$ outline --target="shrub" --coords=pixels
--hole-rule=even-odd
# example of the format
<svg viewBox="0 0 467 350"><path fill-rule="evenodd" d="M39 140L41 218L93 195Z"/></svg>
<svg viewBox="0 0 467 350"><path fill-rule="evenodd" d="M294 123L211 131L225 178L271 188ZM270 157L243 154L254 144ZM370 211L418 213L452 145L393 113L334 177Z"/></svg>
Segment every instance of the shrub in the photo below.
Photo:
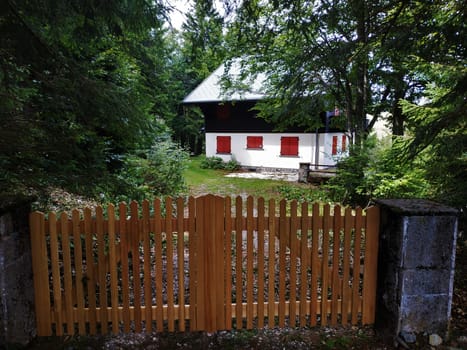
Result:
<svg viewBox="0 0 467 350"><path fill-rule="evenodd" d="M201 159L200 167L204 169L223 169L224 167L224 163L222 159L223 158L212 156L214 157L203 157L202 161Z"/></svg>
<svg viewBox="0 0 467 350"><path fill-rule="evenodd" d="M369 137L361 148L352 151L350 157L344 159L338 163L337 176L329 180L325 187L329 192L332 199L346 204L366 206L372 198L426 198L430 196L430 186L426 178L423 165L418 162L408 163L401 161L399 143L394 139L392 143L378 140L374 137Z"/></svg>
<svg viewBox="0 0 467 350"><path fill-rule="evenodd" d="M278 191L280 194L280 196L287 200L295 200L301 203L304 202L309 202L309 203L317 201L324 202L329 202L329 197L328 193L325 189L317 188L302 188L287 184L278 186Z"/></svg>
<svg viewBox="0 0 467 350"><path fill-rule="evenodd" d="M205 157L201 160L200 167L204 169L216 169L232 171L237 170L240 168L240 164L235 160L234 159L227 161L229 162L225 162L219 157L214 156L212 157Z"/></svg>
<svg viewBox="0 0 467 350"><path fill-rule="evenodd" d="M139 200L159 196L168 195L175 196L185 189L185 184L183 174L184 169L186 168L189 156L187 152L182 149L168 138L158 138L151 148L140 153L127 156L124 162L124 168L120 175L120 188L114 190L115 194L120 197L118 200L132 199Z"/></svg>

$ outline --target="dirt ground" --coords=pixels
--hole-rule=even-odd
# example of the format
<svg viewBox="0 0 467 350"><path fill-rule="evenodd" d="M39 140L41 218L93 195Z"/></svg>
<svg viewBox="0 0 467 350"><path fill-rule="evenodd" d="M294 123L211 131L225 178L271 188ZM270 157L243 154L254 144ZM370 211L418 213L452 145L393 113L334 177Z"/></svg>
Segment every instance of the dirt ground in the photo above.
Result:
<svg viewBox="0 0 467 350"><path fill-rule="evenodd" d="M198 332L176 333L131 334L114 336L50 338L37 339L26 348L32 350L59 349L67 350L82 349L91 350L96 349L160 349L164 350L177 349L259 349L263 350L322 349L371 349L375 350L398 349L433 349L448 350L467 349L467 244L464 240L459 242L456 263L456 275L453 299L451 331L450 339L436 348L429 345L427 337L420 336L414 344L396 344L392 341L385 341L382 336L371 327L323 327L299 329L282 329L276 328L272 329L232 331L224 331L213 333Z"/></svg>

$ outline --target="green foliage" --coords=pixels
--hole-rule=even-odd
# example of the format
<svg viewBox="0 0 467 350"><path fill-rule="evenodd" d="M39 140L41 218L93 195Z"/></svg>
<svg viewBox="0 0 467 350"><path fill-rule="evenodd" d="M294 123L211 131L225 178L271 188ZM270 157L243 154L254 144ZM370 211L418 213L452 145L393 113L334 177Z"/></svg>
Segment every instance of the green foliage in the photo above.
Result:
<svg viewBox="0 0 467 350"><path fill-rule="evenodd" d="M240 169L240 163L234 159L232 159L230 160L224 164L224 169L228 171L234 171Z"/></svg>
<svg viewBox="0 0 467 350"><path fill-rule="evenodd" d="M222 158L214 156L212 157L202 157L202 159L200 163L200 167L203 169L214 169L223 170L234 171L239 169L240 165L237 161L233 159L228 161L229 162L224 162Z"/></svg>
<svg viewBox="0 0 467 350"><path fill-rule="evenodd" d="M405 83L403 87L397 86L402 91L409 80L406 76L389 79L394 68L387 46L381 49L380 42L392 38L395 18L388 13L388 8L397 7L397 1L325 1L313 3L294 0L284 2L242 2L237 11L237 20L234 24L231 44L247 62L244 69L253 74L260 72L265 73L267 80L267 93L275 102L259 104L262 116L283 128L293 125L305 126L311 129L321 125L319 113L336 107L345 112L341 115L346 119L344 124L346 129L355 133L355 139L358 144L365 138L368 128L366 121L367 113L372 112L376 117L389 106L396 105L401 97L396 94L396 84Z"/></svg>
<svg viewBox="0 0 467 350"><path fill-rule="evenodd" d="M304 187L288 184L281 184L277 189L281 197L287 200L295 200L301 203L306 202L312 203L313 202L329 202L329 195L326 189L310 187L304 188Z"/></svg>
<svg viewBox="0 0 467 350"><path fill-rule="evenodd" d="M224 165L223 159L219 157L202 157L201 163L200 164L200 168L205 169L223 169Z"/></svg>
<svg viewBox="0 0 467 350"><path fill-rule="evenodd" d="M401 151L400 142L394 140L392 144L389 140L379 141L373 136L367 139L362 147L354 151L351 156L342 160L338 164L337 176L329 180L325 187L333 200L347 204L366 206L373 199L380 198L426 198L431 196L431 188L426 178L422 162L413 162L409 164L401 161Z"/></svg>
<svg viewBox="0 0 467 350"><path fill-rule="evenodd" d="M183 92L178 101L179 102L222 63L226 55L223 30L224 26L224 21L215 8L213 1L209 0L200 0L193 3L187 13L186 20L183 24L177 45L177 54L173 56L171 68L174 76L173 81L181 83ZM176 114L169 121L169 125L173 131L175 139L184 147L190 150L192 154L199 155L202 151L204 140L202 129L204 125L203 115L198 107L190 106L185 106L178 109Z"/></svg>
<svg viewBox="0 0 467 350"><path fill-rule="evenodd" d="M165 8L161 2L128 2L109 0L104 5L91 2L82 4L65 1L39 0L40 1L6 2L0 5L0 29L2 33L0 55L0 168L0 191L47 193L47 186L57 186L81 194L95 196L115 186L127 155L150 147L155 136L166 131L160 121L162 116L169 118L183 94L174 94L174 79L166 72L170 56L163 26Z"/></svg>
<svg viewBox="0 0 467 350"><path fill-rule="evenodd" d="M199 0L194 3L187 14L187 19L183 25L182 40L182 51L184 59L186 60L188 72L187 77L188 89L193 89L205 78L222 63L226 55L226 51L224 43L223 27L224 21L215 8L212 0Z"/></svg>
<svg viewBox="0 0 467 350"><path fill-rule="evenodd" d="M431 76L432 83L424 93L429 102L423 105L418 105L405 102L402 106L409 117L408 121L412 132L411 136L404 142L403 162L422 162L426 177L432 188L432 197L437 200L456 207L462 209L464 213L464 221L467 207L465 196L467 189L467 119L465 113L467 106L466 98L467 84L467 71L465 67L450 65L438 65L432 63L420 65L420 69L426 74Z"/></svg>
<svg viewBox="0 0 467 350"><path fill-rule="evenodd" d="M124 166L119 176L120 182L118 187L114 189L110 195L116 198L116 201L127 200L133 200L151 199L155 197L167 195L176 196L186 189L184 178L184 172L187 166L188 158L188 153L175 144L168 138L157 138L153 146L144 152L128 155L124 161Z"/></svg>
<svg viewBox="0 0 467 350"><path fill-rule="evenodd" d="M363 193L361 185L364 178L365 170L368 166L370 161L370 153L373 149L375 145L375 138L370 138L364 142L362 147L355 148L350 152L352 156L342 159L337 165L337 173L335 177L331 178L325 186L329 191L330 195L336 202L340 202L345 204L352 203L352 204L365 205L369 199L365 192Z"/></svg>

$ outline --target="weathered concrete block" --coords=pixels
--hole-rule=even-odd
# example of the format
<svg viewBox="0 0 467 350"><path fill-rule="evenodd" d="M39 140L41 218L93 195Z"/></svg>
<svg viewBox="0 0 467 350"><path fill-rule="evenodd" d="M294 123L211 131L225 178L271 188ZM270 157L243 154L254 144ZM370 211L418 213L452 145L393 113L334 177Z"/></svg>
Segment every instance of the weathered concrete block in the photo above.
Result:
<svg viewBox="0 0 467 350"><path fill-rule="evenodd" d="M451 265L451 256L454 246L453 233L456 229L457 220L453 220L453 216L406 216L404 222L406 226L405 231L403 236L405 240L402 246L404 250L402 253L404 258L401 262L403 268L410 269L422 268L441 269L449 269Z"/></svg>
<svg viewBox="0 0 467 350"><path fill-rule="evenodd" d="M34 297L32 271L30 239L28 221L30 209L30 204L26 201L12 206L0 207L0 349L3 344L27 344L35 335Z"/></svg>
<svg viewBox="0 0 467 350"><path fill-rule="evenodd" d="M451 309L454 274L454 265L457 230L457 210L427 200L382 200L377 202L381 207L381 227L378 270L377 315L377 327L389 333L393 338L401 337L407 340L407 335L421 333L447 334Z"/></svg>
<svg viewBox="0 0 467 350"><path fill-rule="evenodd" d="M402 285L401 284L402 293L409 296L414 295L422 295L439 294L448 295L450 291L450 271L445 269L426 269L416 268L418 269L403 270L401 271Z"/></svg>
<svg viewBox="0 0 467 350"><path fill-rule="evenodd" d="M426 295L418 295L402 296L400 304L400 316L399 332L416 333L434 333L439 331L443 331L442 334L446 334L450 310L450 305L446 300L448 299L448 295Z"/></svg>

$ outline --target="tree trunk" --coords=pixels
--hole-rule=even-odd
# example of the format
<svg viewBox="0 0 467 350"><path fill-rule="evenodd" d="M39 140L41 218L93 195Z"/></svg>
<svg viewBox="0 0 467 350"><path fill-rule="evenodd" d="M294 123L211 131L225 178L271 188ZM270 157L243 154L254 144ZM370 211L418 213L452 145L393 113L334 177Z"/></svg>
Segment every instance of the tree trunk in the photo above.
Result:
<svg viewBox="0 0 467 350"><path fill-rule="evenodd" d="M405 117L402 112L402 109L399 103L404 97L405 94L402 88L396 88L394 96L394 101L392 111L392 134L395 136L404 136L404 125Z"/></svg>
<svg viewBox="0 0 467 350"><path fill-rule="evenodd" d="M368 63L367 44L368 40L367 27L367 8L364 1L360 0L351 1L352 10L354 11L357 22L357 34L355 58L356 72L356 85L355 108L355 145L360 146L366 137L366 109L368 102Z"/></svg>

